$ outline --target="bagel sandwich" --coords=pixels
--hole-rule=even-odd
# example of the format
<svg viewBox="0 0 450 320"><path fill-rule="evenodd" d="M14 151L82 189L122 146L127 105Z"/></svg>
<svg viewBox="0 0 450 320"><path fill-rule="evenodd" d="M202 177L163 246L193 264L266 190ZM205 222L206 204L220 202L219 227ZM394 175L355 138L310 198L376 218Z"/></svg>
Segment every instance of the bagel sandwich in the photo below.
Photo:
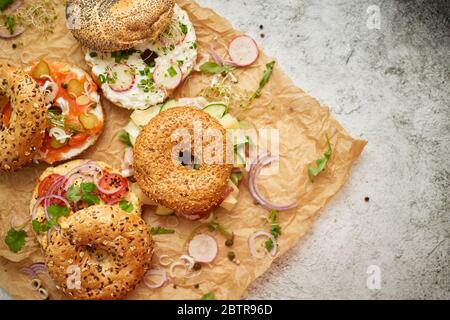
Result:
<svg viewBox="0 0 450 320"><path fill-rule="evenodd" d="M64 62L40 60L31 63L28 69L29 74L38 84L40 90L44 96L46 105L46 115L47 123L43 142L38 159L51 164L57 162L71 159L79 155L94 144L102 132L104 121L104 116L97 85L87 72L76 66Z"/></svg>
<svg viewBox="0 0 450 320"><path fill-rule="evenodd" d="M0 113L1 117L0 126L0 171L17 171L35 158L43 144L45 128L46 128L46 112L44 98L36 82L22 69L18 66L4 59L0 59Z"/></svg>
<svg viewBox="0 0 450 320"><path fill-rule="evenodd" d="M230 211L236 203L239 194L238 183L233 177L232 169L234 165L227 162L226 156L227 148L227 137L226 128L211 114L198 108L187 106L176 106L175 102L173 107L166 109L152 117L139 133L134 145L133 168L134 176L142 192L154 203L158 205L156 213L162 215L174 213L189 220L197 220L207 217L218 205ZM200 125L203 131L214 131L221 139L218 146L217 140L204 138L201 141L201 148L193 147L196 143L194 140L196 125ZM186 140L173 136L182 131L189 132L189 143L185 144ZM205 160L206 150L214 150L212 153L219 162ZM194 162L186 161L186 156Z"/></svg>
<svg viewBox="0 0 450 320"><path fill-rule="evenodd" d="M69 216L85 208L101 205L108 205L120 208L130 214L140 215L141 204L136 194L131 189L128 180L120 174L120 171L101 161L87 160L74 160L55 167L48 167L39 178L34 189L32 198L30 202L30 208L33 230L41 246L45 249L54 232L58 232L59 228L64 226L64 220Z"/></svg>
<svg viewBox="0 0 450 320"><path fill-rule="evenodd" d="M173 13L167 26L161 32L121 51L107 50L98 50L96 46L86 47L85 61L90 66L92 74L108 100L120 107L128 109L145 109L153 105L164 102L189 74L193 69L197 59L197 50L196 33L187 13L176 4L172 8ZM94 25L102 22L90 21ZM91 41L97 41L96 37Z"/></svg>

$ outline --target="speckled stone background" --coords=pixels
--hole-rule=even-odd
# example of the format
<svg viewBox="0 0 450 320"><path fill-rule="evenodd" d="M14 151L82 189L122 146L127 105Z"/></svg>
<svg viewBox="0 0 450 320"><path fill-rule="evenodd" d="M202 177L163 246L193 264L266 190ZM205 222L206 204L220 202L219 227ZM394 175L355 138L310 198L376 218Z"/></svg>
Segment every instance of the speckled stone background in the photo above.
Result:
<svg viewBox="0 0 450 320"><path fill-rule="evenodd" d="M450 299L450 157L448 152L450 145L450 0L419 1L289 0L197 0L201 5L210 7L229 19L235 27L253 36L269 55L277 57L281 66L297 85L331 108L333 114L352 135L369 141L360 159L352 171L349 181L337 196L326 206L310 233L283 257L277 260L272 268L249 288L246 299L351 299ZM369 266L377 266L381 273L381 289L369 289L366 284ZM380 29L368 29L367 21L371 15L366 12L370 5L377 5L380 11Z"/></svg>

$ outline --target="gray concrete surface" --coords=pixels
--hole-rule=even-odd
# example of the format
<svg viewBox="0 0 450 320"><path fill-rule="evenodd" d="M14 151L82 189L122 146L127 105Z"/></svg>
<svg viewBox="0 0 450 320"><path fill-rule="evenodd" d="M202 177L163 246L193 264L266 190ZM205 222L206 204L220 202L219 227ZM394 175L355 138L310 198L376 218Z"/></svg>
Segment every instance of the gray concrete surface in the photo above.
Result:
<svg viewBox="0 0 450 320"><path fill-rule="evenodd" d="M269 54L277 57L281 66L297 85L331 108L334 115L353 136L367 139L369 143L351 174L350 180L338 195L323 211L312 231L295 247L250 287L246 299L308 299L317 298L336 299L340 298L383 299L450 299L450 233L450 163L448 152L450 143L450 1L427 1L281 0L275 1L253 0L197 0L200 4L210 7L231 20L234 26L254 36ZM381 288L373 291L367 288L367 267L377 265L381 272ZM380 29L369 29L366 23L369 16L366 11L371 4L380 8Z"/></svg>
<svg viewBox="0 0 450 320"><path fill-rule="evenodd" d="M450 143L450 1L425 1L281 0L275 1L253 0L197 0L200 4L212 8L232 21L235 27L253 35L270 55L276 56L285 72L302 88L332 109L334 115L353 136L367 139L369 143L352 172L350 180L334 200L325 208L311 232L250 287L246 299L311 299L315 298L336 299L450 299L450 236L449 232L450 222L450 162L448 152ZM381 22L380 29L369 29L366 23L369 16L366 11L371 4L380 7ZM368 266L379 266L381 278L380 289L369 289L366 283Z"/></svg>

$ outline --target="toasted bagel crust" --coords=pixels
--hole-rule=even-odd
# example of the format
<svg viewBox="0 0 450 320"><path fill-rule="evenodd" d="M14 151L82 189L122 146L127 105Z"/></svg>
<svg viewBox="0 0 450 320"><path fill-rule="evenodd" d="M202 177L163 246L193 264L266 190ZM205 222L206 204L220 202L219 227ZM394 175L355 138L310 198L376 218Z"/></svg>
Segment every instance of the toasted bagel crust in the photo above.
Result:
<svg viewBox="0 0 450 320"><path fill-rule="evenodd" d="M93 206L78 212L68 218L60 233L53 236L45 252L45 261L49 274L55 281L58 287L67 295L76 299L120 299L135 288L148 270L153 250L153 242L148 227L142 219L136 215L127 213L113 206ZM89 251L89 247L106 251L109 256L103 261L97 261ZM74 278L72 283L68 277L72 274L76 274L78 269L79 279Z"/></svg>
<svg viewBox="0 0 450 320"><path fill-rule="evenodd" d="M0 125L0 171L16 171L24 166L32 160L38 152L42 145L46 126L46 112L44 98L40 91L37 84L26 72L16 65L6 60L0 59L0 96L6 96L9 100L12 110L10 120L7 126Z"/></svg>
<svg viewBox="0 0 450 320"><path fill-rule="evenodd" d="M200 219L208 213L223 200L229 177L231 173L232 165L226 163L226 133L224 128L210 115L200 110L189 107L176 107L165 111L156 116L146 125L137 138L134 152L134 167L136 180L143 192L153 201L163 206L174 210L179 215L192 220ZM172 152L180 141L176 139L172 140L172 135L179 129L187 129L192 139L189 145L194 146L194 124L201 123L202 130L213 129L218 130L222 136L223 146L223 163L206 163L201 160L199 169L190 169L184 166L180 162L173 159ZM212 144L206 139L202 139L202 149L204 153ZM197 157L198 150L194 150Z"/></svg>
<svg viewBox="0 0 450 320"><path fill-rule="evenodd" d="M95 51L108 52L128 49L141 42L146 39L154 39L167 27L171 20L173 14L174 0L117 0L113 1L101 0L68 0L66 4L66 17L69 23L73 24L70 28L73 35L83 46Z"/></svg>

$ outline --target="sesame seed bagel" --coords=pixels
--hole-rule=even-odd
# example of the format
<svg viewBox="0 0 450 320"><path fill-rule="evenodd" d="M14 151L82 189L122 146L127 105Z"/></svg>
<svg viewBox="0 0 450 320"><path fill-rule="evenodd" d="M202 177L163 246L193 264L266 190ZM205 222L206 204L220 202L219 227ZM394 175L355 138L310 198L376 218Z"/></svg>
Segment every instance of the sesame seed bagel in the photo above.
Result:
<svg viewBox="0 0 450 320"><path fill-rule="evenodd" d="M44 98L40 91L36 82L22 69L6 60L0 59L0 100L4 101L0 103L0 114L2 114L2 120L0 124L0 171L16 171L24 166L33 159L41 147L43 142L46 125L46 113ZM10 108L10 115L6 121L5 114L6 108Z"/></svg>
<svg viewBox="0 0 450 320"><path fill-rule="evenodd" d="M58 288L63 291L66 295L76 299L120 299L135 288L148 270L153 250L153 242L148 227L142 219L136 215L127 213L115 207L109 206L94 206L80 211L67 219L66 227L62 227L61 232L52 238L45 253L45 261L49 274L56 283ZM93 254L93 250L102 250L105 254ZM75 276L79 271L79 277ZM71 275L75 275L72 280Z"/></svg>
<svg viewBox="0 0 450 320"><path fill-rule="evenodd" d="M173 210L179 215L191 220L197 220L209 213L212 209L223 201L225 191L228 185L228 180L231 173L232 165L226 163L226 130L212 117L203 111L190 107L175 107L162 112L152 119L143 129L137 138L134 150L134 161L133 165L137 182L145 195L158 204ZM216 140L204 138L200 141L194 142L194 137L199 131L195 128L201 128L203 133L213 131L222 139L218 144ZM184 165L177 156L180 152L184 154L188 153L198 161L199 167L195 168ZM218 155L219 161L210 161L206 159L206 152ZM176 135L187 133L187 138ZM198 144L194 148L194 143Z"/></svg>
<svg viewBox="0 0 450 320"><path fill-rule="evenodd" d="M73 35L82 45L92 50L103 52L108 52L128 49L146 39L155 39L170 23L173 12L174 0L117 0L113 1L101 0L68 0L66 4L66 17L69 24L73 24L70 28Z"/></svg>

